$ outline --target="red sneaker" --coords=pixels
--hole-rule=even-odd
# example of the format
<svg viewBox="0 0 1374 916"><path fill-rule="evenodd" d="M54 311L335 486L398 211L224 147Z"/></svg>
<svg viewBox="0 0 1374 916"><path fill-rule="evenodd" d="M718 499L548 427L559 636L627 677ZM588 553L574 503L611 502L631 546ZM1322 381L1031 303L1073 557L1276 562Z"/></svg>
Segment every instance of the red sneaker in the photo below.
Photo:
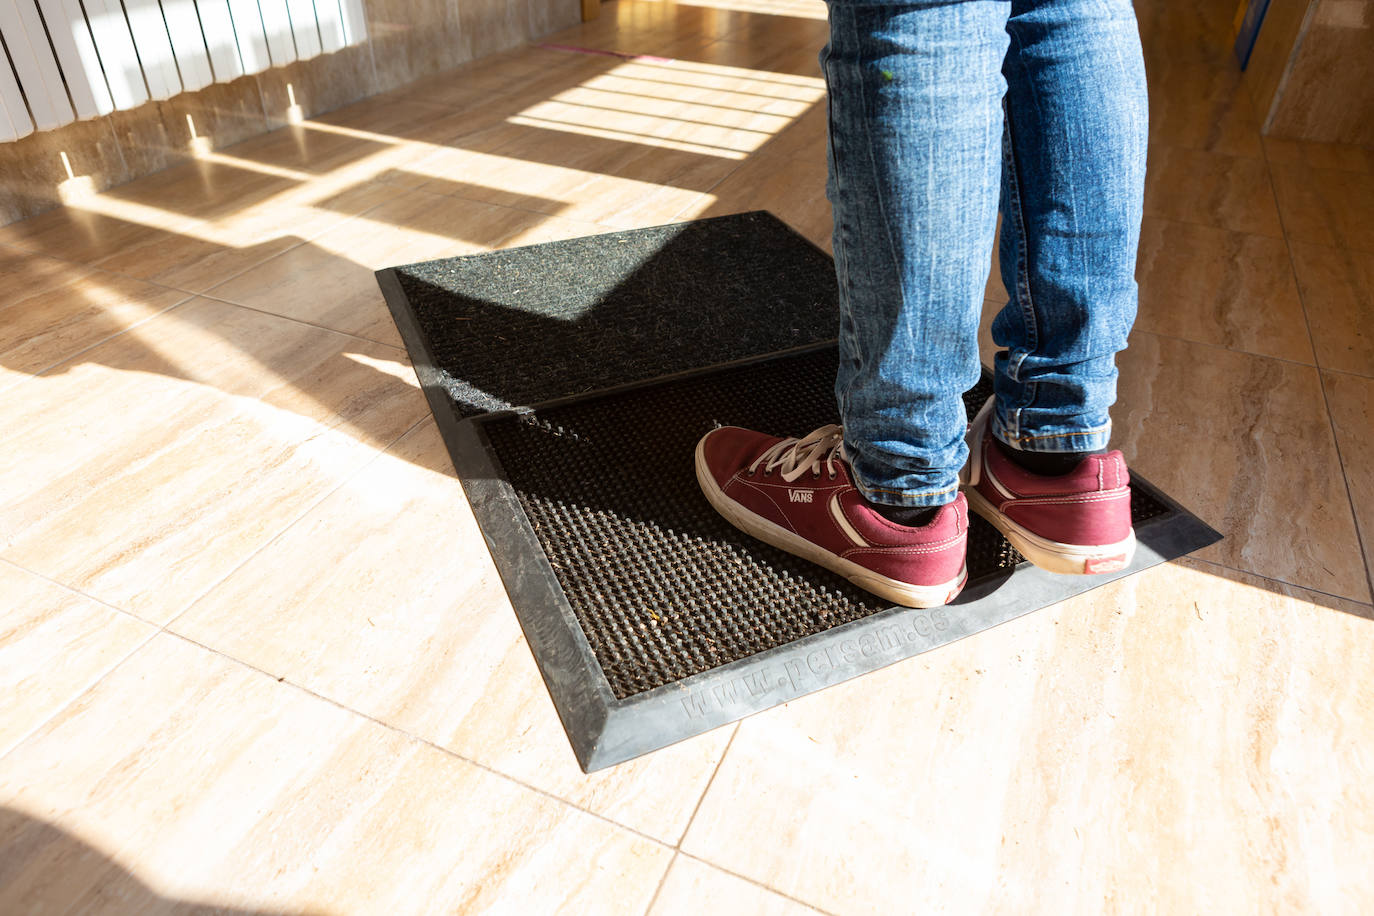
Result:
<svg viewBox="0 0 1374 916"><path fill-rule="evenodd" d="M961 494L923 527L905 527L889 521L871 509L852 482L844 456L841 427L831 424L800 439L783 439L736 427L720 427L703 436L696 449L695 466L700 487L714 508L731 524L762 541L823 566L878 596L903 606L925 608L948 604L962 589L966 580L967 503Z"/></svg>
<svg viewBox="0 0 1374 916"><path fill-rule="evenodd" d="M1083 574L1114 572L1130 564L1136 543L1131 521L1129 475L1120 451L1087 456L1074 470L1059 476L1036 475L1017 466L995 444L988 424L994 401L989 399L970 426L968 436L970 454L965 472L965 489L971 509L995 526L1020 553L1037 566L1056 573Z"/></svg>

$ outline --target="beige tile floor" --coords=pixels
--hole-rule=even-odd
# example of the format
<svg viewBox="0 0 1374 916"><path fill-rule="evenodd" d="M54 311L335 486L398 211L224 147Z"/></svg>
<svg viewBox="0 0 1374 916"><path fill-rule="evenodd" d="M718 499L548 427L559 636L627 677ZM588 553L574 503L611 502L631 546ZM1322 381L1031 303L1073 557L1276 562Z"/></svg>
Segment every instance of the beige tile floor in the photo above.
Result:
<svg viewBox="0 0 1374 916"><path fill-rule="evenodd" d="M439 913L1369 912L1374 909L1374 676L1370 565L1374 558L1374 151L1265 139L1229 55L1230 0L1138 4L1153 95L1149 185L1140 260L1141 314L1123 365L1116 438L1134 465L1227 535L1209 550L620 767L585 777L578 771L370 272L395 263L765 207L827 247L823 94L815 59L826 30L819 0L614 0L598 20L546 40L615 54L522 47L0 230L0 912Z"/></svg>

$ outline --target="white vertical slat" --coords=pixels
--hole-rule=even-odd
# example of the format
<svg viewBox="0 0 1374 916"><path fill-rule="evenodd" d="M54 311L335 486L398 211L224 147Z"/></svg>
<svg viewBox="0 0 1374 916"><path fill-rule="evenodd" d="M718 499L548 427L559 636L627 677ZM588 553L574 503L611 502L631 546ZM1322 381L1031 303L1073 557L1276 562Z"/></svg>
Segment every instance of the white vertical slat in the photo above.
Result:
<svg viewBox="0 0 1374 916"><path fill-rule="evenodd" d="M114 103L104 77L97 52L79 0L37 0L48 27L48 33L64 76L78 117L85 119L107 114L114 110Z"/></svg>
<svg viewBox="0 0 1374 916"><path fill-rule="evenodd" d="M341 5L346 44L351 45L358 44L365 40L367 33L365 12L362 0L342 0Z"/></svg>
<svg viewBox="0 0 1374 916"><path fill-rule="evenodd" d="M281 66L296 60L296 50L291 28L291 21L285 0L258 0L272 65Z"/></svg>
<svg viewBox="0 0 1374 916"><path fill-rule="evenodd" d="M229 82L244 74L235 38L234 26L227 0L197 0L197 6L216 82Z"/></svg>
<svg viewBox="0 0 1374 916"><path fill-rule="evenodd" d="M0 70L0 142L5 142L21 138L33 132L34 126L26 108L20 89L9 67L4 65Z"/></svg>
<svg viewBox="0 0 1374 916"><path fill-rule="evenodd" d="M126 18L119 0L83 0L91 33L115 107L120 110L131 109L147 101L149 97Z"/></svg>
<svg viewBox="0 0 1374 916"><path fill-rule="evenodd" d="M156 0L124 0L130 28L152 99L164 100L181 91L181 82L177 72L174 56L160 6Z"/></svg>
<svg viewBox="0 0 1374 916"><path fill-rule="evenodd" d="M33 0L9 0L0 4L0 28L21 87L33 116L33 122L39 130L51 129L72 122L76 117L63 85L61 76Z"/></svg>
<svg viewBox="0 0 1374 916"><path fill-rule="evenodd" d="M322 47L325 52L333 52L341 49L347 45L347 41L338 0L314 0L315 11Z"/></svg>
<svg viewBox="0 0 1374 916"><path fill-rule="evenodd" d="M318 56L321 52L321 47L313 0L287 0L290 16L292 31L295 41L298 59L304 60Z"/></svg>
<svg viewBox="0 0 1374 916"><path fill-rule="evenodd" d="M198 14L194 0L161 0L162 11L184 91L194 91L210 85L214 80Z"/></svg>
<svg viewBox="0 0 1374 916"><path fill-rule="evenodd" d="M262 72L272 66L266 35L264 31L262 15L257 0L227 0L229 10L233 20L233 37L236 42L245 75Z"/></svg>

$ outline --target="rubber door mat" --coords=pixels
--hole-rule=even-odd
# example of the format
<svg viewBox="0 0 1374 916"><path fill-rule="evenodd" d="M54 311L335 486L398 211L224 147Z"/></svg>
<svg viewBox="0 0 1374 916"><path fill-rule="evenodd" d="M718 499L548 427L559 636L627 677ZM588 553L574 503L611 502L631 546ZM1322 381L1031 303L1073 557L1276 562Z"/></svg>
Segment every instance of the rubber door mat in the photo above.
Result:
<svg viewBox="0 0 1374 916"><path fill-rule="evenodd" d="M1134 480L1132 506L1140 546L1131 567L1116 574L1091 577L1052 576L1027 564L985 521L971 518L968 585L955 604L926 611L891 607L836 575L748 537L721 519L700 494L693 471L693 449L699 437L717 425L736 425L793 436L837 420L831 392L837 357L831 342L581 397L552 389L553 375L531 387L556 398L546 405L482 413L473 406L465 361L482 361L482 352L436 367L428 327L445 320L435 298L420 318L394 286L387 294L459 474L579 762L588 771L623 761L749 714L969 635L1216 541L1217 534L1142 479ZM971 414L991 390L986 379L964 397ZM456 296L457 308L469 308L470 297Z"/></svg>

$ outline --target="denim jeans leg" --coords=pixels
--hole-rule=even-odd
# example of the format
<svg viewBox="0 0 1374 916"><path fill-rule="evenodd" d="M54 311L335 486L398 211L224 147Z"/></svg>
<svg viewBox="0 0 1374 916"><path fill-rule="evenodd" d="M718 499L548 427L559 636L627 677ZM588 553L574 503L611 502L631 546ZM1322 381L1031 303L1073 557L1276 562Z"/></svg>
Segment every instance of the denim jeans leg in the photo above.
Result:
<svg viewBox="0 0 1374 916"><path fill-rule="evenodd" d="M967 454L962 393L979 381L977 333L996 224L1002 165L1004 59L1009 40L1006 26L1011 4L1002 0L884 4L831 0L829 43L821 54L829 105L829 196L834 214L834 250L840 289L839 369L835 390L856 485L870 501L895 505L934 506L952 501Z"/></svg>
<svg viewBox="0 0 1374 916"><path fill-rule="evenodd" d="M1007 83L1000 263L1010 301L994 322L996 408L992 430L1002 441L1026 451L1086 451L1106 447L1110 432L1109 409L1116 399L1116 353L1125 348L1136 310L1137 292L1134 274L1143 199L1148 107L1138 29L1130 0L1014 0L1007 27L1011 42L1004 68Z"/></svg>

